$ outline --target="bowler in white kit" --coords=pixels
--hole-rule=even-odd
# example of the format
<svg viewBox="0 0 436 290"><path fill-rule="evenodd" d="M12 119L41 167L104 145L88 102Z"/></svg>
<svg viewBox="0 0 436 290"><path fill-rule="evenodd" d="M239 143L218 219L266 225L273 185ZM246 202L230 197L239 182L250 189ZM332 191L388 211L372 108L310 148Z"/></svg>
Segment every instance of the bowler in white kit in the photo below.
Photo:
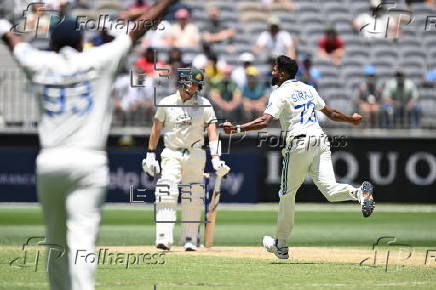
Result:
<svg viewBox="0 0 436 290"><path fill-rule="evenodd" d="M314 88L294 79L299 67L295 60L282 55L278 57L272 71L273 84L278 86L271 94L264 114L255 120L241 125L234 125L230 122L226 122L222 125L226 133L230 134L266 128L273 119L279 119L282 130L286 132L286 147L282 150L283 162L279 195L280 199L276 237L265 236L262 243L266 249L281 259L289 258L288 249L288 240L294 224L295 204L295 194L303 182L307 174L310 174L315 184L329 202L355 200L359 202L363 216L367 217L371 215L375 207L374 199L372 195L373 187L367 180L358 188L347 184L337 184L331 160L330 145L318 122L316 111L321 111L332 120L340 122L347 122L357 126L362 118L359 114L347 115L327 106Z"/></svg>
<svg viewBox="0 0 436 290"><path fill-rule="evenodd" d="M153 176L161 171L160 167L155 155L161 130L164 129L164 148L161 154L162 173L156 184L155 196L156 212L156 247L168 251L174 242L173 231L176 219L176 208L179 193L181 197L182 214L181 218L182 228L181 241L186 251L195 251L198 246L198 235L201 215L201 211L204 205L204 170L206 159L206 153L203 148L204 142L204 132L207 131L213 167L217 175L224 176L231 170L220 158L220 147L216 127L216 119L214 109L206 98L199 96L204 80L203 72L195 68L190 68L188 73L182 73L178 84L179 88L176 93L166 97L160 101L155 115L148 146L148 151L146 157L142 162L144 171Z"/></svg>
<svg viewBox="0 0 436 290"><path fill-rule="evenodd" d="M108 178L107 159L105 149L107 136L109 132L112 110L110 97L113 81L121 61L128 53L132 46L151 27L138 25L136 29L117 37L111 42L83 52L83 37L74 20L63 20L51 30L50 41L51 51L41 51L24 42L13 32L7 20L0 20L0 36L9 47L18 63L25 72L32 85L32 89L40 104L40 118L38 126L41 150L37 158L36 170L38 199L42 206L44 219L46 226L46 243L55 245L64 249L64 253L53 253L48 263L48 273L51 289L57 290L62 289L85 290L94 289L94 281L96 264L85 260L82 255L95 253L95 245L98 232L102 205L105 199L105 194ZM170 5L177 1L163 0L153 6L137 19L137 21L159 20Z"/></svg>

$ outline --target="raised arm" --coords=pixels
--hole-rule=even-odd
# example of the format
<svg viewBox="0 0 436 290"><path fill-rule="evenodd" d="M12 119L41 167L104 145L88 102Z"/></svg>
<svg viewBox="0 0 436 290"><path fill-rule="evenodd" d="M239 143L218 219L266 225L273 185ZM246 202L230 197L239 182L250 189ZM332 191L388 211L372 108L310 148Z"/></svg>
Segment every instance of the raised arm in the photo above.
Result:
<svg viewBox="0 0 436 290"><path fill-rule="evenodd" d="M356 126L359 125L362 119L362 116L357 113L353 113L353 115L348 115L341 112L333 108L326 105L321 111L322 112L330 119L337 122L347 122L352 124Z"/></svg>
<svg viewBox="0 0 436 290"><path fill-rule="evenodd" d="M140 39L151 27L161 20L166 13L167 9L174 3L178 2L178 0L159 0L149 9L139 17L136 21L136 28L129 32L129 35L133 43Z"/></svg>
<svg viewBox="0 0 436 290"><path fill-rule="evenodd" d="M264 114L264 115L250 122L240 125L234 125L230 122L226 122L221 125L227 135L228 134L237 133L246 131L259 130L268 127L268 126L271 122L273 120L273 116L268 114Z"/></svg>

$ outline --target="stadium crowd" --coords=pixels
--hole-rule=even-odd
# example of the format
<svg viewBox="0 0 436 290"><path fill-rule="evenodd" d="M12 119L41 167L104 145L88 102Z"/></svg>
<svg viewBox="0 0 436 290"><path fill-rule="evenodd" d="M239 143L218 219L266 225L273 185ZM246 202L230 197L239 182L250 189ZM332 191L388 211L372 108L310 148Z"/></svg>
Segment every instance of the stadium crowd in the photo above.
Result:
<svg viewBox="0 0 436 290"><path fill-rule="evenodd" d="M217 1L182 1L172 7L168 16L159 24L155 24L132 52L113 87L115 106L114 126L150 126L155 103L162 97L174 92L176 88L176 80L181 68L192 66L204 69L207 83L203 93L213 102L219 118L240 122L252 119L264 110L271 89L270 78L272 59L281 54L297 59L299 63L298 79L317 88L327 102L347 112L357 110L364 114L366 120L362 126L368 128L421 128L423 118L432 119L423 127L435 127L432 107L436 108L436 97L433 87L436 82L436 55L426 49L436 43L436 29L424 36L423 16L436 11L434 1L397 1L396 11L377 0L351 1L301 1L281 0L238 1L236 5L230 1ZM24 21L23 13L30 1L16 1L11 6L2 7L1 15L17 23L32 44L43 49L48 47L47 39L43 36L57 20L63 17L75 19L79 16L86 16L96 20L99 15L109 15L110 19L128 19L148 9L152 1L138 0L132 1L46 0L44 4L33 4ZM87 31L85 49L111 42L117 32L106 23L99 30ZM410 12L414 21L403 16ZM418 47L412 47L417 41L421 42ZM54 15L50 10L58 10Z"/></svg>

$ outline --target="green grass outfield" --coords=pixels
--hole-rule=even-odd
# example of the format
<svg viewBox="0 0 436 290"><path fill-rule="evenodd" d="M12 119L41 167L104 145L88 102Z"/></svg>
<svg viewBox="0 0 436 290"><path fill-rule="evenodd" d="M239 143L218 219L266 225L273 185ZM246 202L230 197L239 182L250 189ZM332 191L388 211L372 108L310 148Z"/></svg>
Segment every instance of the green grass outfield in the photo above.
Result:
<svg viewBox="0 0 436 290"><path fill-rule="evenodd" d="M134 265L128 269L121 265L100 265L97 276L97 289L154 289L182 289L313 289L317 288L360 289L378 288L397 289L436 289L436 267L420 265L407 265L403 267L392 267L386 273L383 264L376 267L362 267L356 262L345 263L291 259L283 261L272 258L210 256L206 252L193 255L184 255L173 253L166 253L164 265ZM298 204L294 230L290 241L291 247L327 247L334 249L346 247L366 250L371 253L373 243L381 236L395 236L398 243L410 245L417 251L436 250L436 206L401 206L377 204L377 212L368 219L362 218L358 207L347 204ZM46 273L28 268L10 267L9 261L22 255L20 248L28 237L45 235L39 207L35 205L23 206L9 206L1 205L0 210L0 289L48 289ZM218 212L215 245L220 246L249 246L260 247L262 235L275 235L276 205L257 205L255 206L222 206ZM104 210L100 235L98 245L102 247L111 246L133 246L137 249L144 245L152 246L154 239L153 210L149 207L133 206L107 206ZM176 229L176 239L180 234L180 225Z"/></svg>

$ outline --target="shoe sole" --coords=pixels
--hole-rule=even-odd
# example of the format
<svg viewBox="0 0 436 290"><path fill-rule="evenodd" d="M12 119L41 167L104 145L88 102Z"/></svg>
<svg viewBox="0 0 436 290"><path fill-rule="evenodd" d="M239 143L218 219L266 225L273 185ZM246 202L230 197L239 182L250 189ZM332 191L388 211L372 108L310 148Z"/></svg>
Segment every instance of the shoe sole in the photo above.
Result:
<svg viewBox="0 0 436 290"><path fill-rule="evenodd" d="M156 245L157 248L163 250L167 250L168 251L171 249L165 245L161 243L160 243Z"/></svg>
<svg viewBox="0 0 436 290"><path fill-rule="evenodd" d="M273 250L271 250L267 248L264 246L267 251L267 252L272 253L278 258L281 259L288 259L289 257L289 255L288 254L284 255L282 255L277 252Z"/></svg>
<svg viewBox="0 0 436 290"><path fill-rule="evenodd" d="M185 248L185 251L190 251L188 252L195 251L197 250L193 248Z"/></svg>
<svg viewBox="0 0 436 290"><path fill-rule="evenodd" d="M364 197L364 198L361 209L364 217L368 217L373 213L375 206L374 200L367 197ZM373 187L371 183L366 181L362 183L362 191L364 196L367 195L372 197L373 191Z"/></svg>

